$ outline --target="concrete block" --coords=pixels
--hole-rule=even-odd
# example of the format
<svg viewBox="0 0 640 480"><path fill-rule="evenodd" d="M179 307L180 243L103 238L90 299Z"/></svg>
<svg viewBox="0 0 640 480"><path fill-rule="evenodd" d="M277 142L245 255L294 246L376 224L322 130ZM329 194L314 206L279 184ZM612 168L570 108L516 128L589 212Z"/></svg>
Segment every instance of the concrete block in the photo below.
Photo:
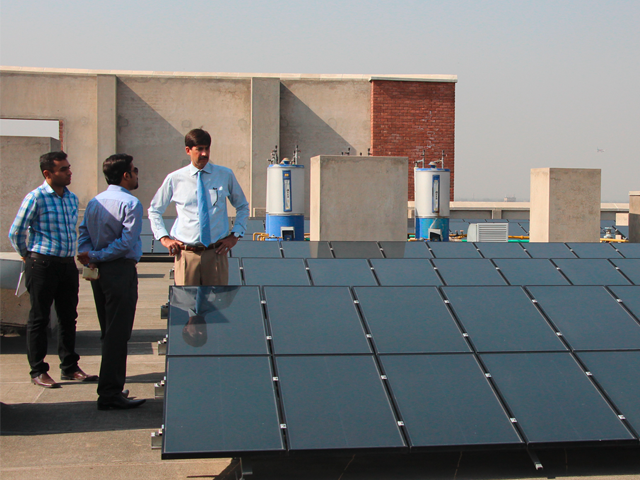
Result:
<svg viewBox="0 0 640 480"><path fill-rule="evenodd" d="M339 241L406 241L408 178L408 157L338 156L321 155L311 158L310 179L310 241Z"/></svg>
<svg viewBox="0 0 640 480"><path fill-rule="evenodd" d="M601 186L601 169L536 168L531 171L530 242L598 242L600 237L600 208Z"/></svg>
<svg viewBox="0 0 640 480"><path fill-rule="evenodd" d="M629 193L629 216L628 220L629 232L629 241L635 243L640 243L640 191L633 191Z"/></svg>

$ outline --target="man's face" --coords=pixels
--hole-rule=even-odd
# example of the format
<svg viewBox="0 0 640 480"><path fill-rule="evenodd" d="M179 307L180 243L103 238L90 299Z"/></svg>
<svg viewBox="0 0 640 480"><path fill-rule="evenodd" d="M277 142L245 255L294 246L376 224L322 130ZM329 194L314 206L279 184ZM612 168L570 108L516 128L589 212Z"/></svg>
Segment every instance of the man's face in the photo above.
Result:
<svg viewBox="0 0 640 480"><path fill-rule="evenodd" d="M69 163L66 159L64 160L54 160L54 166L53 171L46 170L42 173L44 173L45 178L52 187L62 187L70 185L71 181L72 174Z"/></svg>
<svg viewBox="0 0 640 480"><path fill-rule="evenodd" d="M139 185L138 178L138 168L134 166L133 162L131 162L130 167L130 186L129 190L133 190L137 189Z"/></svg>
<svg viewBox="0 0 640 480"><path fill-rule="evenodd" d="M210 146L199 145L194 147L186 147L186 153L190 156L191 162L193 166L200 170L205 167L209 160L210 152Z"/></svg>

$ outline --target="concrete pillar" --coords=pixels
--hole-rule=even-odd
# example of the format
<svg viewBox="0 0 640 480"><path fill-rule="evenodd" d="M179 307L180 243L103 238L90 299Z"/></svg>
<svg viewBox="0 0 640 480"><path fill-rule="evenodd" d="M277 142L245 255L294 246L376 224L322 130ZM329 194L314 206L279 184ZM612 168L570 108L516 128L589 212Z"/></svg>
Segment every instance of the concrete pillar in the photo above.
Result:
<svg viewBox="0 0 640 480"><path fill-rule="evenodd" d="M266 210L266 180L267 160L275 146L280 144L280 80L276 78L259 78L253 77L251 81L251 154L250 191L247 196L251 207L252 216L264 217Z"/></svg>
<svg viewBox="0 0 640 480"><path fill-rule="evenodd" d="M629 217L628 221L629 231L629 241L635 243L640 243L640 191L630 191L629 194Z"/></svg>
<svg viewBox="0 0 640 480"><path fill-rule="evenodd" d="M601 173L600 169L537 168L531 170L530 235L530 242L599 242L600 236L600 217Z"/></svg>
<svg viewBox="0 0 640 480"><path fill-rule="evenodd" d="M99 74L97 77L97 120L96 124L97 132L97 177L97 193L104 191L108 186L104 178L102 171L102 165L105 159L116 153L129 153L127 152L117 152L117 140L116 131L117 111L116 107L117 87L117 79L115 75L105 75ZM134 157L134 164L137 162Z"/></svg>
<svg viewBox="0 0 640 480"><path fill-rule="evenodd" d="M310 161L310 241L407 241L408 157L340 156L321 156L312 157Z"/></svg>

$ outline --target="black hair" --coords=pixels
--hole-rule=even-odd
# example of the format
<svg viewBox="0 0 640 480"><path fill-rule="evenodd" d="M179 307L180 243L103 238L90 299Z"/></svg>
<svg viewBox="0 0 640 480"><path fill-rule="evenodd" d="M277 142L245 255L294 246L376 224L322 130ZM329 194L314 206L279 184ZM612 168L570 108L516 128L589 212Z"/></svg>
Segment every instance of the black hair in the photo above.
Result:
<svg viewBox="0 0 640 480"><path fill-rule="evenodd" d="M115 154L107 158L103 163L103 172L106 180L109 185L118 185L120 184L125 173L131 171L131 164L133 160L133 157L127 154Z"/></svg>
<svg viewBox="0 0 640 480"><path fill-rule="evenodd" d="M210 134L201 128L196 128L188 132L185 136L185 146L191 148L201 145L205 146L210 147L211 143L211 138Z"/></svg>
<svg viewBox="0 0 640 480"><path fill-rule="evenodd" d="M45 170L53 172L55 167L55 161L61 161L67 159L67 154L62 151L56 151L43 154L40 158L40 168L43 175Z"/></svg>

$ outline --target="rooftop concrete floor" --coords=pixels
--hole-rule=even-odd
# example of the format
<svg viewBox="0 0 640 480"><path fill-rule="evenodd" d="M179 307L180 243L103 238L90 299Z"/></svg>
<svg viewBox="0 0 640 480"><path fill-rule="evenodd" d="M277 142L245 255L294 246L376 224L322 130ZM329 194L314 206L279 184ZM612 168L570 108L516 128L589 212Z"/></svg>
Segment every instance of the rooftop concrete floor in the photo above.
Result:
<svg viewBox="0 0 640 480"><path fill-rule="evenodd" d="M150 434L162 426L163 401L154 399L154 384L164 377L165 357L157 355L156 342L165 335L166 321L160 318L160 305L166 302L170 282L168 273L171 265L167 263L140 263L139 268L139 299L134 330L129 346L127 387L135 397L148 399L144 405L131 411L97 411L95 385L61 381L62 389L45 390L30 383L24 337L6 336L0 339L0 478L36 480L79 479L93 480L100 479L236 479L237 463L230 459L160 460L160 450L150 449ZM375 455L254 458L252 480L311 479L494 479L560 478L619 479L640 478L640 449L636 448L553 450L537 452L545 470L536 471L526 452L454 452L408 455ZM98 324L89 283L81 281L77 342L77 349L81 357L80 365L87 373L99 373L100 347ZM53 378L59 378L55 341L51 341L48 358Z"/></svg>

